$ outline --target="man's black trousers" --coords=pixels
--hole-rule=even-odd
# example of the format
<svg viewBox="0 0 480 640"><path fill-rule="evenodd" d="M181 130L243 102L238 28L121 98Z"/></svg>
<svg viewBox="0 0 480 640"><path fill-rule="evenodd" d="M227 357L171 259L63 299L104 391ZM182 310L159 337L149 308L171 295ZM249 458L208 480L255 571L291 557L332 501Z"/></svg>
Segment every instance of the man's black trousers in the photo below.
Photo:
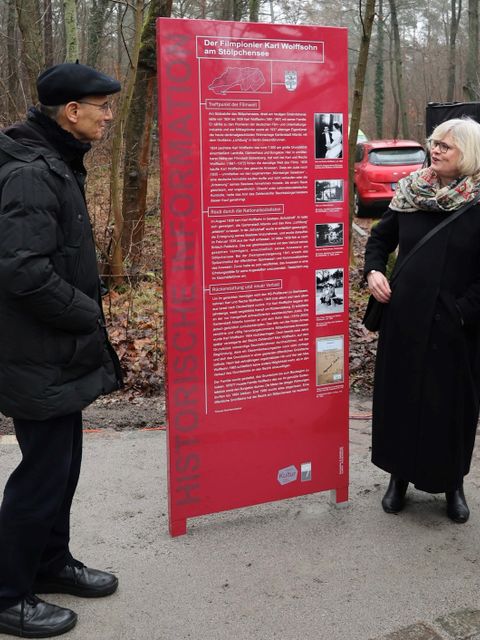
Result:
<svg viewBox="0 0 480 640"><path fill-rule="evenodd" d="M53 574L61 570L71 558L69 550L70 526L70 509L80 473L82 450L82 416L80 411L72 414L44 421L14 420L15 431L22 454L22 460L7 482L0 510L0 611L13 605L31 591L32 585L37 574Z"/></svg>

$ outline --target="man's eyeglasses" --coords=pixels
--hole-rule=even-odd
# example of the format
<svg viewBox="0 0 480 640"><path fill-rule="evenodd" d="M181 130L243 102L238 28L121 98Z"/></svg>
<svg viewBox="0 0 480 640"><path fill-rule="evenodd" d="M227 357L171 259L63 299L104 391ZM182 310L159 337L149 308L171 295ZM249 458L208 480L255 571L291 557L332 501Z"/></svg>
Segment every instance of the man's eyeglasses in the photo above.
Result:
<svg viewBox="0 0 480 640"><path fill-rule="evenodd" d="M455 147L449 145L441 141L433 139L429 139L428 142L430 149L433 150L437 146L440 152L440 153L444 154L451 150L455 148Z"/></svg>
<svg viewBox="0 0 480 640"><path fill-rule="evenodd" d="M87 101L81 100L76 101L81 104L87 104L96 107L100 109L105 113L112 110L111 104L108 101L101 104L98 104Z"/></svg>

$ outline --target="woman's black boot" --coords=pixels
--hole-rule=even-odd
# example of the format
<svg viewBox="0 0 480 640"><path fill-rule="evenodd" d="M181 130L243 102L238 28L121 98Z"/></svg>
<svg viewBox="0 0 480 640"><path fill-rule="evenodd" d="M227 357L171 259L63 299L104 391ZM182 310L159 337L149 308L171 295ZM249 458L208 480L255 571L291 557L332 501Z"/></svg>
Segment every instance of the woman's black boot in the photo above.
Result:
<svg viewBox="0 0 480 640"><path fill-rule="evenodd" d="M465 497L462 485L460 487L452 491L446 491L447 510L447 514L450 519L457 523L464 523L468 520L470 513Z"/></svg>
<svg viewBox="0 0 480 640"><path fill-rule="evenodd" d="M398 513L405 507L405 496L409 482L392 475L391 476L389 485L385 494L382 500L382 507L386 513Z"/></svg>

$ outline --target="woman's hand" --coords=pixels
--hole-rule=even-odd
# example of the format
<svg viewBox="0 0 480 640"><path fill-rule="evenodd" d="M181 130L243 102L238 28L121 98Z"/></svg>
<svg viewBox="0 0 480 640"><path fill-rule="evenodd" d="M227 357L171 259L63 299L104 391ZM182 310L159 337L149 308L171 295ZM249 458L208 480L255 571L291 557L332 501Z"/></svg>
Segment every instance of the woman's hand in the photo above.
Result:
<svg viewBox="0 0 480 640"><path fill-rule="evenodd" d="M367 276L367 281L369 289L371 293L377 301L384 303L388 303L390 299L391 295L391 289L388 281L384 274L379 271L370 271Z"/></svg>

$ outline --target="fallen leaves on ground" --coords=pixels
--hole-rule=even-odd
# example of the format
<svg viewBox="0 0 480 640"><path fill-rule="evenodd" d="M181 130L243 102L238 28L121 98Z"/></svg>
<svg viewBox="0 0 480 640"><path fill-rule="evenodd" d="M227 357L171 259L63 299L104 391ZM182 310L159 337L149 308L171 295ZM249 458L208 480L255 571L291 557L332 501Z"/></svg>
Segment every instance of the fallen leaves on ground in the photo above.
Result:
<svg viewBox="0 0 480 640"><path fill-rule="evenodd" d="M164 374L163 310L161 285L157 282L143 281L123 292L111 290L104 300L108 323L109 335L120 359L124 374L126 390L134 396L139 394L152 395L158 394L163 388Z"/></svg>
<svg viewBox="0 0 480 640"><path fill-rule="evenodd" d="M350 374L350 389L355 392L370 396L373 389L373 380L378 334L370 332L363 326L362 320L368 300L369 294L363 275L364 253L367 236L362 236L353 229L352 242L353 265L350 269L350 348L349 356ZM359 220L355 223L368 233L371 225L371 220Z"/></svg>

